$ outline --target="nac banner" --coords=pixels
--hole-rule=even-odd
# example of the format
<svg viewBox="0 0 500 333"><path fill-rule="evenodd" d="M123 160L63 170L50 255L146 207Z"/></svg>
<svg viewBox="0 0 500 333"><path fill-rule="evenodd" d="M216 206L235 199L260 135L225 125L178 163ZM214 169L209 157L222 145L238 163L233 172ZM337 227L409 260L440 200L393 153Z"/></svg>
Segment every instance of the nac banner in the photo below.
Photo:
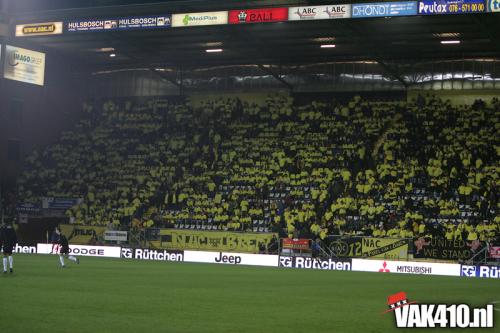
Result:
<svg viewBox="0 0 500 333"><path fill-rule="evenodd" d="M54 35L63 33L63 22L47 22L45 23L36 23L17 25L16 26L15 36L18 37L37 36L44 35Z"/></svg>
<svg viewBox="0 0 500 333"><path fill-rule="evenodd" d="M163 248L168 249L185 250L189 249L198 250L234 251L253 253L259 253L259 244L263 243L268 244L271 240L274 234L270 233L265 234L261 233L243 233L229 232L207 231L197 231L170 229L160 229L161 242L158 244Z"/></svg>
<svg viewBox="0 0 500 333"><path fill-rule="evenodd" d="M376 238L370 237L342 237L341 236L328 238L328 245L332 253L339 257L357 257L370 258L393 259L408 259L408 253L409 239L403 239Z"/></svg>
<svg viewBox="0 0 500 333"><path fill-rule="evenodd" d="M481 242L468 242L460 240L451 240L427 238L422 237L414 240L414 258L426 258L448 260L465 260L471 258L474 253L481 248Z"/></svg>
<svg viewBox="0 0 500 333"><path fill-rule="evenodd" d="M418 7L418 13L421 15L437 15L456 14L479 13L485 12L485 0L424 0L419 2Z"/></svg>
<svg viewBox="0 0 500 333"><path fill-rule="evenodd" d="M228 20L228 11L219 11L217 12L206 12L192 13L172 14L172 27L184 27L195 26L218 25L227 24Z"/></svg>
<svg viewBox="0 0 500 333"><path fill-rule="evenodd" d="M352 18L362 18L377 17L400 16L410 16L417 15L417 2L413 1L407 1L405 2L385 2L375 3L353 4L352 7Z"/></svg>
<svg viewBox="0 0 500 333"><path fill-rule="evenodd" d="M232 24L257 23L272 22L277 22L284 21L288 20L288 8L268 8L256 9L234 10L229 11L229 23Z"/></svg>
<svg viewBox="0 0 500 333"><path fill-rule="evenodd" d="M292 7L288 9L288 21L303 20L315 20L330 19L351 18L351 4L340 4L338 5L312 6Z"/></svg>
<svg viewBox="0 0 500 333"><path fill-rule="evenodd" d="M45 54L43 53L9 45L6 45L6 51L4 59L4 78L17 81L44 86L45 61Z"/></svg>

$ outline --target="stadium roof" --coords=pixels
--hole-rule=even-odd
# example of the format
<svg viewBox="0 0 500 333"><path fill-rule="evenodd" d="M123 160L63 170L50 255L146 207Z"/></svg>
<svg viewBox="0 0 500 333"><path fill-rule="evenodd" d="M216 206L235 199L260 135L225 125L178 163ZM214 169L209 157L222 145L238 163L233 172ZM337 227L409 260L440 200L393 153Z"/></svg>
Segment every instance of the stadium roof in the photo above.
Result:
<svg viewBox="0 0 500 333"><path fill-rule="evenodd" d="M16 39L16 45L36 46L41 49L57 53L75 64L77 69L84 72L138 67L155 68L194 68L238 64L255 64L264 67L268 64L292 66L328 62L357 61L374 61L387 66L389 71L395 72L394 64L401 63L408 64L445 59L498 58L500 54L500 39L496 35L500 28L499 14L487 14L422 16L355 19L343 19L194 27L166 29L64 34L55 36L41 36ZM147 15L270 7L329 4L334 1L169 1L147 4L136 1L77 1L71 0L46 2L21 0L15 0L8 9L12 28L15 24L82 19ZM222 53L206 53L207 48L223 48ZM442 40L460 40L461 44L441 44ZM321 48L320 44L335 44L336 48ZM117 57L109 57L110 53L115 53ZM348 3L353 1L336 1L340 3Z"/></svg>

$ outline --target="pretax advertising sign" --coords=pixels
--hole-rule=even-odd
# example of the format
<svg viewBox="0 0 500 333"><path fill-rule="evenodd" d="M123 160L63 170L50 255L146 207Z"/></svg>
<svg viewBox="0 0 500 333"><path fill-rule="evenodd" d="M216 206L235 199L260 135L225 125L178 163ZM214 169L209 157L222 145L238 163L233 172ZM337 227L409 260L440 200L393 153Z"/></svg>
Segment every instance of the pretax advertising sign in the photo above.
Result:
<svg viewBox="0 0 500 333"><path fill-rule="evenodd" d="M340 4L338 5L310 6L292 7L288 9L288 21L301 20L315 20L328 19L351 18L351 4Z"/></svg>
<svg viewBox="0 0 500 333"><path fill-rule="evenodd" d="M455 14L476 13L480 13L485 12L485 0L425 0L419 1L418 8L418 13L422 15L438 15Z"/></svg>
<svg viewBox="0 0 500 333"><path fill-rule="evenodd" d="M204 12L192 13L172 14L172 27L184 27L195 26L218 25L227 24L228 20L228 11L219 11L217 12Z"/></svg>
<svg viewBox="0 0 500 333"><path fill-rule="evenodd" d="M281 7L283 8L273 8L251 9L233 10L229 11L229 24L255 23L270 22L275 22L286 21L288 18L288 8Z"/></svg>
<svg viewBox="0 0 500 333"><path fill-rule="evenodd" d="M382 17L393 16L408 16L417 15L417 2L413 1L408 1L404 2L385 2L375 3L353 4L352 7L352 18Z"/></svg>
<svg viewBox="0 0 500 333"><path fill-rule="evenodd" d="M15 34L16 37L37 36L42 35L48 35L63 34L63 22L47 22L45 23L32 23L28 24L16 25L16 29Z"/></svg>
<svg viewBox="0 0 500 333"><path fill-rule="evenodd" d="M6 45L6 50L4 64L4 78L43 86L44 84L45 60L45 54L43 53L30 50L9 45Z"/></svg>

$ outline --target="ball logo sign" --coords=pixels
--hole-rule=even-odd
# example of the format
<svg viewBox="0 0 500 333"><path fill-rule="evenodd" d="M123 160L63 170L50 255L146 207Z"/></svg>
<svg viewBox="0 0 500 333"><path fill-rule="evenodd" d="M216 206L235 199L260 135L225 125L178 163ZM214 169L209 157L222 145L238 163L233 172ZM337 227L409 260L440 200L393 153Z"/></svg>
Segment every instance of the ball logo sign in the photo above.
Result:
<svg viewBox="0 0 500 333"><path fill-rule="evenodd" d="M494 308L493 304L489 304L482 308L471 308L465 304L455 304L451 305L443 304L418 304L417 302L409 300L405 292L400 292L390 295L387 299L388 310L383 313L394 313L396 325L397 328L490 328L494 327L493 318L493 314Z"/></svg>
<svg viewBox="0 0 500 333"><path fill-rule="evenodd" d="M230 24L258 23L259 22L277 22L284 21L288 20L288 8L265 8L261 9L255 9L237 10L233 10L229 11L229 17L228 19Z"/></svg>

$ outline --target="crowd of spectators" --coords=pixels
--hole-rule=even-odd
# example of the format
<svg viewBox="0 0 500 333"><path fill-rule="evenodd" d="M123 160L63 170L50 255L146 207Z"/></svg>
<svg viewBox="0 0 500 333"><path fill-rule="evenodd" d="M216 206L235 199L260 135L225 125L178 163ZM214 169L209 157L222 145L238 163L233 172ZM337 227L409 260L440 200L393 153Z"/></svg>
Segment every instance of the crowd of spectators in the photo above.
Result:
<svg viewBox="0 0 500 333"><path fill-rule="evenodd" d="M18 181L18 199L23 202L36 202L42 197L63 197L82 198L83 202L66 211L70 223L136 228L157 226L197 230L222 230L256 232L276 232L283 236L324 238L328 235L367 235L377 237L411 237L422 236L469 240L495 240L500 230L497 195L500 146L498 142L500 103L497 99L489 106L480 101L470 105L454 106L433 96L419 97L410 102L367 101L357 96L347 103L313 101L304 105L295 105L292 97L272 94L262 105L233 98L213 98L194 108L189 101L175 103L160 99L152 99L144 103L108 101L101 105L84 105L85 116L72 131L63 132L58 143L32 153L27 159L25 169Z"/></svg>

